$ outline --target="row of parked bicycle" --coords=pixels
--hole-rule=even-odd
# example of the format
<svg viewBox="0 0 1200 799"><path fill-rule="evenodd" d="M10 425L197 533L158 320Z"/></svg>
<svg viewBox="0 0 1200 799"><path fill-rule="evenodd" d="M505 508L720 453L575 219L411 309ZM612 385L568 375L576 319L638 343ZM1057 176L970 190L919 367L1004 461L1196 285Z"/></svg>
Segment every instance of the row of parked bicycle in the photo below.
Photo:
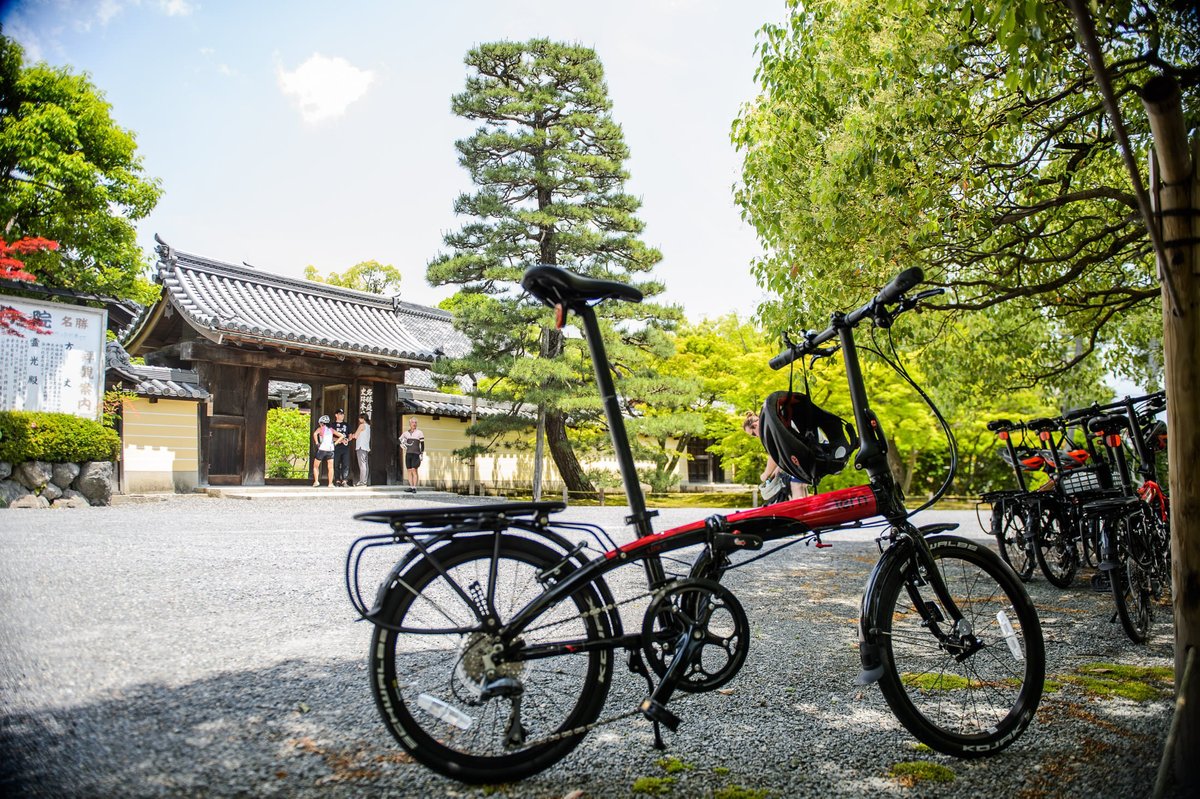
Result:
<svg viewBox="0 0 1200 799"><path fill-rule="evenodd" d="M1000 419L987 424L1003 443L1002 454L1013 469L1017 488L990 492L981 499L992 506L992 528L1002 557L1024 581L1030 580L1038 567L1053 586L1069 587L1081 565L1099 569L1091 583L1099 590L1112 590L1116 616L1130 639L1139 643L1147 640L1159 599L1170 596L1171 567L1168 499L1160 485L1157 457L1167 447L1166 424L1158 418L1167 405L1164 392L1155 393L1075 410L1058 417L1033 419L1022 422ZM1043 482L1029 478L1039 472L1049 477Z"/></svg>

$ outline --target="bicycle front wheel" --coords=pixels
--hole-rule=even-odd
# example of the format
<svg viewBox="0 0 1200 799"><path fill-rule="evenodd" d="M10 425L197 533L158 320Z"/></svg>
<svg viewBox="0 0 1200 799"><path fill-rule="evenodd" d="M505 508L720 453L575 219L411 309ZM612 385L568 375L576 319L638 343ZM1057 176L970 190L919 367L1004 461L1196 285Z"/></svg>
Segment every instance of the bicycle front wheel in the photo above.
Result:
<svg viewBox="0 0 1200 799"><path fill-rule="evenodd" d="M487 630L498 628L545 589L536 577L559 562L562 556L540 543L516 536L504 536L497 555L491 535L457 540L415 563L392 585L379 616L384 623L410 632L376 627L369 653L373 692L384 722L402 746L419 762L449 777L470 783L500 783L518 780L550 767L577 746L603 707L611 679L612 650L601 648L532 660L492 663L496 668L490 679L486 673L498 639ZM527 647L602 638L609 633L598 595L586 586L545 611L520 637ZM489 605L494 607L498 618L490 617ZM479 622L486 615L495 625Z"/></svg>
<svg viewBox="0 0 1200 799"><path fill-rule="evenodd" d="M937 568L962 618L958 624L914 566L898 569L881 585L876 623L884 669L879 688L896 717L915 737L939 752L967 759L993 754L1011 744L1031 722L1042 695L1045 665L1044 643L1036 611L1019 579L992 551L964 539L948 537L928 541Z"/></svg>
<svg viewBox="0 0 1200 799"><path fill-rule="evenodd" d="M1027 514L1030 512L1023 503L1013 499L1003 500L994 509L992 526L1001 557L1023 581L1029 581L1033 575L1036 563L1031 544Z"/></svg>

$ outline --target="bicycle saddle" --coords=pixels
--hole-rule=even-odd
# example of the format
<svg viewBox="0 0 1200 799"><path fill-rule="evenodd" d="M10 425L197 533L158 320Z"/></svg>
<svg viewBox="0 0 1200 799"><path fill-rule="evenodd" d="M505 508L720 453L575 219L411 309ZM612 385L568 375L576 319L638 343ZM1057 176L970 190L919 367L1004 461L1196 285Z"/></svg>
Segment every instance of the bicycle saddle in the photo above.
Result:
<svg viewBox="0 0 1200 799"><path fill-rule="evenodd" d="M1129 425L1128 417L1121 415L1114 414L1098 417L1089 421L1087 426L1090 431L1094 433L1101 433L1107 435L1116 434L1124 430L1128 429Z"/></svg>
<svg viewBox="0 0 1200 799"><path fill-rule="evenodd" d="M543 303L551 307L560 304L572 309L607 299L614 299L641 302L644 294L635 287L622 282L587 278L552 265L537 265L528 269L521 280L523 288Z"/></svg>
<svg viewBox="0 0 1200 799"><path fill-rule="evenodd" d="M1046 432L1058 430L1060 426L1060 420L1052 418L1039 418L1027 421L1027 426L1036 432Z"/></svg>
<svg viewBox="0 0 1200 799"><path fill-rule="evenodd" d="M1013 427L1013 423L1007 419L998 419L987 423L986 428L991 432L1010 431Z"/></svg>

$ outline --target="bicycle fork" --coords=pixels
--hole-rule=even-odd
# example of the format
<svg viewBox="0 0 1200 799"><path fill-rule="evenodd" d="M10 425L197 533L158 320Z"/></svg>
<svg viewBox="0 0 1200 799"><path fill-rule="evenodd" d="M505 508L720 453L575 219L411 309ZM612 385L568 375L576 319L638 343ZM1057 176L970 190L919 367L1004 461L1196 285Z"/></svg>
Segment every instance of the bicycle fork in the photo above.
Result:
<svg viewBox="0 0 1200 799"><path fill-rule="evenodd" d="M932 553L931 543L920 530L908 526L884 551L869 577L863 596L860 623L859 647L863 669L855 682L861 686L873 684L881 678L885 670L878 640L880 627L880 601L883 589L889 580L902 579L915 609L921 617L923 626L960 662L974 654L982 645L950 594ZM926 534L941 532L958 525L937 525L924 528ZM919 590L922 586L932 589L936 601L926 601ZM934 536L933 540L962 540L951 536ZM948 630L942 628L948 623Z"/></svg>

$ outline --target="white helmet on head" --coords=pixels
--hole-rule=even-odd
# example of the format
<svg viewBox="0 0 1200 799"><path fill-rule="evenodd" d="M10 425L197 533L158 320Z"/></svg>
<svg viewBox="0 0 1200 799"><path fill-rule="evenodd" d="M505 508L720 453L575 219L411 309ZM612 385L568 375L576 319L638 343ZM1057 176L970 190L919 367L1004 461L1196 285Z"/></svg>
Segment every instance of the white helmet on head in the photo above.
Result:
<svg viewBox="0 0 1200 799"><path fill-rule="evenodd" d="M330 420L328 415L322 415L318 420L320 424L329 424Z"/></svg>

